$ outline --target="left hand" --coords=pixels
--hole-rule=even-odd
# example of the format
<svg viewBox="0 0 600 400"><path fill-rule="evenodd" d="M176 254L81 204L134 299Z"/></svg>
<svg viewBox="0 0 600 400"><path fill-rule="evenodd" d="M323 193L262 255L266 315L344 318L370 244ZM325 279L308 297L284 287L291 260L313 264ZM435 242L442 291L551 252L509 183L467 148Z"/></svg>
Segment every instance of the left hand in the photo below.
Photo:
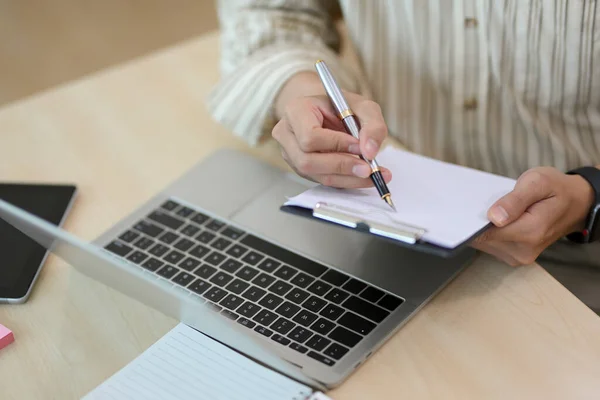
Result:
<svg viewBox="0 0 600 400"><path fill-rule="evenodd" d="M554 168L548 167L538 167L530 170L521 175L512 191L500 199L489 209L488 217L494 226L487 230L474 241L473 247L492 255L512 266L527 265L532 264L547 247L562 237L572 232L582 229L594 197L591 186L582 177L575 175L568 175Z"/></svg>

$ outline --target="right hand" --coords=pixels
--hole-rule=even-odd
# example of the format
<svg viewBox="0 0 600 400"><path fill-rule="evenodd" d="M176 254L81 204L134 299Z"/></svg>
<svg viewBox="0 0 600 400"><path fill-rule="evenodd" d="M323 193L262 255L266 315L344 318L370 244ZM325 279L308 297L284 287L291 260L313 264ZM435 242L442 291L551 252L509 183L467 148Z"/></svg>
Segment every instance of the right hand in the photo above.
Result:
<svg viewBox="0 0 600 400"><path fill-rule="evenodd" d="M283 158L299 175L327 186L339 188L364 188L373 186L370 176L371 170L368 164L356 156L361 154L368 159L375 158L383 141L387 135L387 128L378 104L357 94L344 92L344 94L360 125L360 141L347 133L326 95L293 96L280 106L281 119L273 129L272 136L280 143ZM381 172L387 184L392 179L391 173L388 169L381 167Z"/></svg>

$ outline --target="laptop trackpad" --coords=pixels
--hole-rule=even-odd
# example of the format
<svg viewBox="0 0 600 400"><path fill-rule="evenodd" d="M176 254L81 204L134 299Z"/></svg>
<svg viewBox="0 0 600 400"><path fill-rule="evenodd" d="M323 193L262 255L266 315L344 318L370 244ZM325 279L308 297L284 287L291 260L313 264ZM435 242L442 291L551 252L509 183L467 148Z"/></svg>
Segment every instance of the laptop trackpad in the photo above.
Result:
<svg viewBox="0 0 600 400"><path fill-rule="evenodd" d="M231 219L273 242L310 258L346 271L351 274L399 295L418 301L430 296L432 289L449 279L457 270L458 265L451 261L405 249L383 240L344 228L297 216L281 211L280 207L287 199L307 189L307 186L291 176L286 176L280 180L237 212Z"/></svg>

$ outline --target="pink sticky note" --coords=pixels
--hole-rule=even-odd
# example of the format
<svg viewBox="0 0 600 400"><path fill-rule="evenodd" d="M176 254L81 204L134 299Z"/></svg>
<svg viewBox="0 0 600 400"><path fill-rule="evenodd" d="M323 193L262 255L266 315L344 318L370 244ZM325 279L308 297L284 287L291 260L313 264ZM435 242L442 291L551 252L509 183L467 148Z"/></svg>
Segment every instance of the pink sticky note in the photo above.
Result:
<svg viewBox="0 0 600 400"><path fill-rule="evenodd" d="M0 324L0 350L5 347L12 343L14 340L14 336L12 332L7 328Z"/></svg>

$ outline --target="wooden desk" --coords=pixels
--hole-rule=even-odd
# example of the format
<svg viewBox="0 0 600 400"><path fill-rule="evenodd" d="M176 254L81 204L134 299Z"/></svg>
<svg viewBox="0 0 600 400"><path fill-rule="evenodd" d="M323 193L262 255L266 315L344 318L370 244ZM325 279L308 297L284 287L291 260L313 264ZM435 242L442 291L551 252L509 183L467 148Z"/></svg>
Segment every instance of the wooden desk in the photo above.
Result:
<svg viewBox="0 0 600 400"><path fill-rule="evenodd" d="M212 151L225 146L241 149L285 168L273 141L251 151L209 118L202 101L218 77L217 64L218 52L217 35L209 35L9 106L0 111L0 180L74 182L79 186L79 195L65 228L89 241ZM514 269L482 257L430 303L342 386L330 394L335 399L495 399L536 398L553 399L600 398L600 319L538 266ZM51 256L28 304L0 306L0 322L15 331L16 342L0 352L0 399L79 398L130 361L174 326L177 322L79 274L62 261Z"/></svg>

